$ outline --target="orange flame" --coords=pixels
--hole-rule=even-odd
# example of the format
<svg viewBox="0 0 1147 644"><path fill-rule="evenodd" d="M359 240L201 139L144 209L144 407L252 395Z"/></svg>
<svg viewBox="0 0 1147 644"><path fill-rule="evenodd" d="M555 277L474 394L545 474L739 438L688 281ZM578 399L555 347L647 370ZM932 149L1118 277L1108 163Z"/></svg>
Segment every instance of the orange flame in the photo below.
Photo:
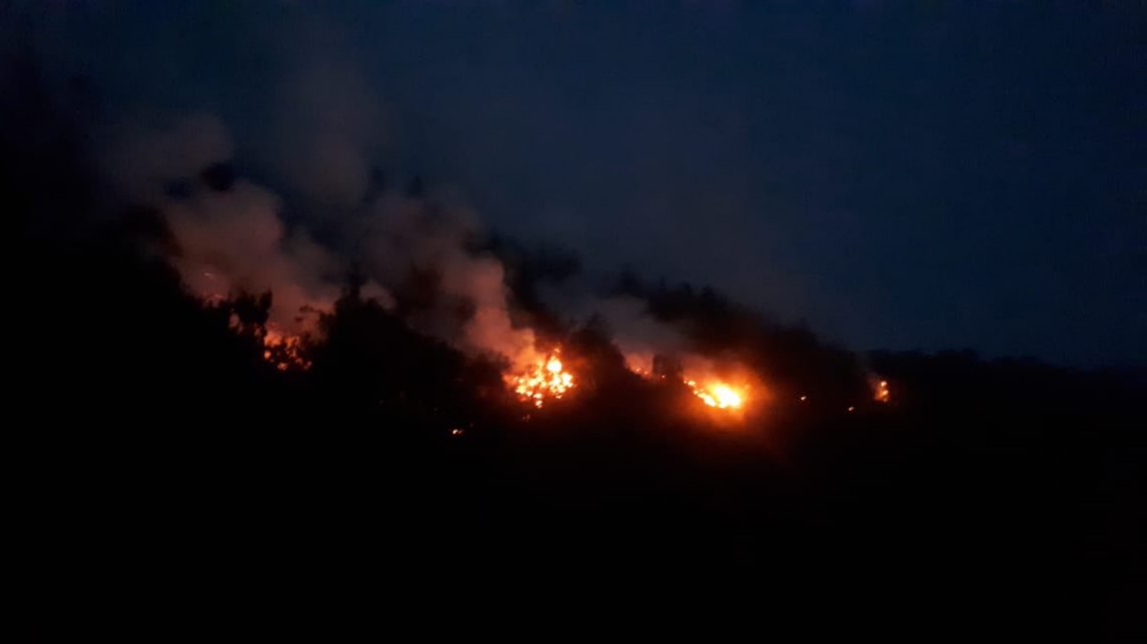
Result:
<svg viewBox="0 0 1147 644"><path fill-rule="evenodd" d="M699 385L695 380L686 380L685 384L689 386L694 395L698 397L707 406L719 409L739 410L743 407L748 392L743 388L739 391L726 383L716 382Z"/></svg>
<svg viewBox="0 0 1147 644"><path fill-rule="evenodd" d="M277 369L281 371L296 370L308 370L313 364L302 355L302 341L300 336L285 334L269 326L263 336L263 358Z"/></svg>
<svg viewBox="0 0 1147 644"><path fill-rule="evenodd" d="M889 383L885 380L881 380L873 382L874 398L875 400L882 403L886 403L890 402L890 396Z"/></svg>
<svg viewBox="0 0 1147 644"><path fill-rule="evenodd" d="M572 374L568 372L559 357L560 350L555 349L554 353L533 365L524 372L508 378L509 383L514 387L514 391L521 401L532 405L537 408L542 408L548 399L560 399L577 385Z"/></svg>
<svg viewBox="0 0 1147 644"><path fill-rule="evenodd" d="M735 385L726 380L710 361L696 358L688 360L689 364L683 365L677 364L678 371L672 369L655 376L656 356L647 350L625 353L627 366L633 372L646 379L658 378L664 380L668 377L667 373L675 373L674 378L680 377L683 384L708 407L732 412L744 410L748 402L749 388L744 377L748 372L742 368L736 369L743 376L736 379L742 384ZM680 374L682 365L686 374Z"/></svg>

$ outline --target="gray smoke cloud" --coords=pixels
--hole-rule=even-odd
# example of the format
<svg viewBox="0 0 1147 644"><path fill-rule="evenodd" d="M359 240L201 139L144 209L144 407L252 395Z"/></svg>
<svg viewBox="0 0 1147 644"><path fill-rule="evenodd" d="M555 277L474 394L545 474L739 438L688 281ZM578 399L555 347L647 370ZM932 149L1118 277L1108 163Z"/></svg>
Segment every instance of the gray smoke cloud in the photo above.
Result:
<svg viewBox="0 0 1147 644"><path fill-rule="evenodd" d="M204 112L194 112L180 115L164 114L137 114L120 118L105 126L97 138L99 145L98 161L105 179L120 196L130 201L145 203L156 203L164 198L165 189L172 181L193 178L204 168L215 162L228 161L233 158L235 146L222 121L215 115Z"/></svg>
<svg viewBox="0 0 1147 644"><path fill-rule="evenodd" d="M540 289L543 299L551 308L565 313L573 324L583 324L596 317L604 321L614 343L624 355L630 368L647 373L653 372L653 360L656 355L667 355L680 356L689 352L690 343L685 333L675 325L662 322L650 314L647 301L636 297L623 295L601 297L577 284L564 284L559 286Z"/></svg>
<svg viewBox="0 0 1147 644"><path fill-rule="evenodd" d="M504 267L494 255L472 251L473 242L483 234L477 215L447 196L433 199L386 190L350 215L338 218L339 238L354 241L349 247L323 246L308 231L308 217L288 226L283 216L284 199L269 188L241 178L225 190L215 190L199 183L198 174L207 166L231 161L234 147L221 121L209 115L193 114L155 124L119 125L112 130L118 141L107 149L104 166L112 184L129 199L158 209L176 243L177 253L171 258L189 291L206 300L222 299L239 292L273 292L270 321L287 333L314 332L315 312L329 311L338 296L351 259L358 261L369 279L363 293L390 308L395 303L390 290L404 286L416 272L434 274L434 298L409 318L415 326L472 354L494 354L519 365L536 359L533 331L514 326ZM344 198L347 208L367 187L315 183L309 197ZM370 159L360 151L342 158L364 176ZM173 196L170 186L181 182L185 186ZM347 140L332 147L349 151ZM322 147L328 143L316 138L315 145Z"/></svg>
<svg viewBox="0 0 1147 644"><path fill-rule="evenodd" d="M361 239L367 273L385 285L399 285L415 271L429 272L435 277L436 299L415 320L419 326L469 352L498 354L517 364L534 361L536 357L532 329L514 327L504 266L494 255L472 251L473 241L483 233L475 213L462 206L449 204L449 199L431 200L386 193L373 203L365 220L367 228Z"/></svg>
<svg viewBox="0 0 1147 644"><path fill-rule="evenodd" d="M275 93L275 113L269 126L274 131L268 136L260 137L256 152L264 163L295 193L313 203L316 215L358 207L370 188L372 165L387 145L387 118L383 103L365 79L348 65L331 61L329 52L324 58L313 57L301 63L297 69L284 77Z"/></svg>
<svg viewBox="0 0 1147 644"><path fill-rule="evenodd" d="M339 293L337 278L345 266L333 254L313 241L302 229L288 231L278 215L281 205L279 198L268 190L248 182L240 182L225 192L203 192L191 198L167 203L162 211L181 253L172 260L191 290L202 297L221 298L238 291L259 292L270 290L273 294L271 321L291 332L310 330L308 311L329 310Z"/></svg>
<svg viewBox="0 0 1147 644"><path fill-rule="evenodd" d="M232 161L234 146L222 122L212 115L197 113L150 122L121 122L110 128L102 166L110 183L124 199L157 209L175 241L176 253L170 258L190 292L206 300L224 299L239 293L273 292L270 321L287 333L312 331L315 317L307 312L328 310L337 297L347 263L335 253L317 243L302 226L287 227L282 217L283 200L269 188L241 179L225 190L213 190L198 179L204 168ZM386 300L385 291L375 288L373 292Z"/></svg>
<svg viewBox="0 0 1147 644"><path fill-rule="evenodd" d="M533 331L516 326L504 266L494 255L473 251L483 231L476 215L451 194L413 195L377 179L384 169L389 179L403 174L395 169L397 131L386 102L360 66L362 58L346 44L345 25L324 19L323 13L299 5L274 14L237 10L227 14L233 25L216 33L212 50L199 52L204 59L235 61L204 78L199 66L163 65L164 32L131 31L130 26L98 11L92 19L128 29L132 47L101 48L96 40L78 42L68 29L68 11L50 11L39 17L34 36L47 52L72 42L87 58L59 57L50 73L61 80L72 73L68 66L80 65L114 84L102 98L93 149L105 184L124 204L148 206L160 214L174 241L170 262L178 269L188 291L205 300L225 299L239 292L273 292L270 321L286 333L315 332L313 312L331 310L353 261L369 279L363 293L393 308L395 290L406 287L414 274L434 274L436 298L408 314L409 323L470 353L498 355L517 365L535 359ZM203 169L220 164L235 170L236 180L223 190L202 179ZM129 69L134 80L130 88L118 83Z"/></svg>

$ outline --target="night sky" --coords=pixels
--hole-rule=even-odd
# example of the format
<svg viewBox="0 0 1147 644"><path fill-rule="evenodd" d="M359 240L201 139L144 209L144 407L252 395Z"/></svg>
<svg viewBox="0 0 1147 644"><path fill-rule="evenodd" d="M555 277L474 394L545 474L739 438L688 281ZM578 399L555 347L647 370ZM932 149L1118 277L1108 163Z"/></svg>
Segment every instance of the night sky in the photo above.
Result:
<svg viewBox="0 0 1147 644"><path fill-rule="evenodd" d="M60 3L34 18L36 53L58 79L82 73L96 89L105 115L206 113L226 124L239 165L310 209L336 216L361 199L370 182L362 168L375 167L387 175L416 172L455 194L495 230L533 242L561 242L579 251L592 270L611 271L629 263L645 275L709 285L787 320L806 319L815 330L858 350L972 348L987 356L1028 355L1075 365L1147 364L1147 5L1141 2L730 2L704 2L572 3L361 2L319 7L318 3Z"/></svg>

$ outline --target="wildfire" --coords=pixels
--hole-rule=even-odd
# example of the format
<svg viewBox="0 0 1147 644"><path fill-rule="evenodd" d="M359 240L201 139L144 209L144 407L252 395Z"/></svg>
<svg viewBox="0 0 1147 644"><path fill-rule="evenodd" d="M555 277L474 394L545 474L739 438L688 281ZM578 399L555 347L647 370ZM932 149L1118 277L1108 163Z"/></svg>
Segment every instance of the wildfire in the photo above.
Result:
<svg viewBox="0 0 1147 644"><path fill-rule="evenodd" d="M890 396L889 383L885 380L881 380L874 383L873 387L875 400L882 403L886 403L890 402Z"/></svg>
<svg viewBox="0 0 1147 644"><path fill-rule="evenodd" d="M736 379L742 384L734 385L727 380L728 372L722 372L715 368L711 361L694 357L683 360L674 356L662 357L647 351L634 351L625 353L627 367L642 378L683 383L691 393L701 400L707 407L729 411L740 411L747 407L749 388L746 378L748 371L740 367L735 370L742 375Z"/></svg>
<svg viewBox="0 0 1147 644"><path fill-rule="evenodd" d="M740 409L744 406L745 396L745 391L738 391L731 386L724 383L718 382L702 385L693 380L686 380L685 383L700 400L710 407L721 409Z"/></svg>
<svg viewBox="0 0 1147 644"><path fill-rule="evenodd" d="M559 356L559 351L555 350L554 354L537 363L524 373L514 376L510 380L515 392L521 401L532 405L537 408L542 408L548 398L559 399L576 386L573 375L566 370Z"/></svg>
<svg viewBox="0 0 1147 644"><path fill-rule="evenodd" d="M285 371L293 369L306 370L313 364L302 355L302 342L300 336L284 334L275 329L268 327L263 337L264 350L263 355L264 360L271 364L281 371Z"/></svg>

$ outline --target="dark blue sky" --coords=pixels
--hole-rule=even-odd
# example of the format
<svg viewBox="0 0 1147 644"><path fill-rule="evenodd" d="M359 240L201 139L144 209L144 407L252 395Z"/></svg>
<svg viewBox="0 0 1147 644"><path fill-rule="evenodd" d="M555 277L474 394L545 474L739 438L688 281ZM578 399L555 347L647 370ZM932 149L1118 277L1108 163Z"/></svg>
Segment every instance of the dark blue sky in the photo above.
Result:
<svg viewBox="0 0 1147 644"><path fill-rule="evenodd" d="M40 36L52 65L88 72L110 101L142 109L217 113L251 163L288 176L281 159L307 156L300 129L350 140L373 162L423 172L431 182L451 186L493 227L532 240L562 241L582 253L590 266L608 270L629 262L648 275L707 283L787 319L806 318L816 329L857 349L970 347L989 355L1031 355L1073 364L1147 363L1147 9L1143 2L741 2L548 3L362 2L323 8L307 3L145 3L76 2L84 7L44 18Z"/></svg>

